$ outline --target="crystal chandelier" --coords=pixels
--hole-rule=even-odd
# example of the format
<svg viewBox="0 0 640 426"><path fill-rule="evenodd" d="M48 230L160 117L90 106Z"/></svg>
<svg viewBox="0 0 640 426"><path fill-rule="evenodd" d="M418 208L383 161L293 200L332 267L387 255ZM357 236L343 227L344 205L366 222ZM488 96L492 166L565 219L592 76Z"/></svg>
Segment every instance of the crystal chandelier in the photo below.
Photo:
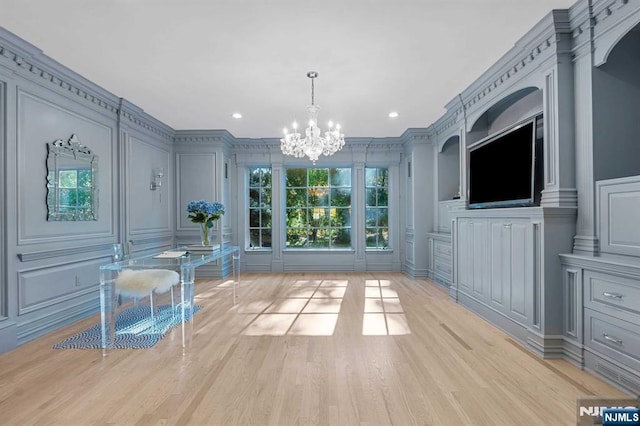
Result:
<svg viewBox="0 0 640 426"><path fill-rule="evenodd" d="M311 104L306 107L309 117L308 126L305 130L305 137L301 137L301 134L297 132L297 122L292 123L293 130L290 134L286 128L284 130L284 138L281 139L281 150L284 155L291 155L297 158L308 156L314 165L320 155L330 156L342 149L345 143L344 136L340 131L340 125L336 123L335 128L330 120L328 124L328 129L322 137L320 128L317 127L317 117L320 107L314 103L314 79L318 77L318 72L311 71L306 74L311 80Z"/></svg>

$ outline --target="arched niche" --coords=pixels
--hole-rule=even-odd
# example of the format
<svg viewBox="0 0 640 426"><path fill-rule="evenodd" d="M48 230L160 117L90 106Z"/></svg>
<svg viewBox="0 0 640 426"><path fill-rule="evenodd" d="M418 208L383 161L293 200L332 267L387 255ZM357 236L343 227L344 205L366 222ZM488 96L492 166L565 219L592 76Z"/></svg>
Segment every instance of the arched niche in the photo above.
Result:
<svg viewBox="0 0 640 426"><path fill-rule="evenodd" d="M593 142L594 180L599 180L640 175L640 115L640 59L640 24L637 24L620 39L610 52L605 63L593 69Z"/></svg>
<svg viewBox="0 0 640 426"><path fill-rule="evenodd" d="M524 119L535 115L543 111L543 97L542 90L536 87L529 86L518 90L504 97L490 107L476 119L467 135L466 142L468 146L484 138L508 127Z"/></svg>
<svg viewBox="0 0 640 426"><path fill-rule="evenodd" d="M595 41L594 60L594 65L599 67L600 66L607 62L611 53L621 40L631 31L637 30L637 25L640 24L640 10L636 10L634 16L629 16L619 22L614 26L610 27L606 32Z"/></svg>
<svg viewBox="0 0 640 426"><path fill-rule="evenodd" d="M460 138L457 134L448 138L444 143L438 153L438 197L439 201L450 200L459 195L460 185Z"/></svg>

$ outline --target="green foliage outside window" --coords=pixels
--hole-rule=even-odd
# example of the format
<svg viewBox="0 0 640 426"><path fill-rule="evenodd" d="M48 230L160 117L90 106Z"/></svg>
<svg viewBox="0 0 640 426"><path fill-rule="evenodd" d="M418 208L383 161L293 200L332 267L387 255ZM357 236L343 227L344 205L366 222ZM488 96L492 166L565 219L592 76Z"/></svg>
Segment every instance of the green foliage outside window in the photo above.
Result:
<svg viewBox="0 0 640 426"><path fill-rule="evenodd" d="M388 202L388 168L365 168L365 195L366 199L365 214L365 225L366 247L372 249L381 249L388 248L389 244Z"/></svg>
<svg viewBox="0 0 640 426"><path fill-rule="evenodd" d="M272 235L271 231L272 223L272 194L271 169L263 167L249 168L249 223L250 247L259 248L272 247Z"/></svg>
<svg viewBox="0 0 640 426"><path fill-rule="evenodd" d="M351 168L289 168L286 172L286 246L292 248L351 248Z"/></svg>

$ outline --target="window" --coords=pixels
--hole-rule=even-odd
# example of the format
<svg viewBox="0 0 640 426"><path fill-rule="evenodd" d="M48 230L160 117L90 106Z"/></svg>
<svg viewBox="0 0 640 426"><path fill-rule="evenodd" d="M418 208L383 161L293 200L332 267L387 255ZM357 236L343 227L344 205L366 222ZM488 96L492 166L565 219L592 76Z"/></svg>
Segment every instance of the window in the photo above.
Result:
<svg viewBox="0 0 640 426"><path fill-rule="evenodd" d="M351 168L289 168L286 172L286 248L351 248Z"/></svg>
<svg viewBox="0 0 640 426"><path fill-rule="evenodd" d="M250 236L249 247L256 248L266 248L271 247L271 229L272 223L271 219L272 195L271 169L262 167L249 168L249 234Z"/></svg>
<svg viewBox="0 0 640 426"><path fill-rule="evenodd" d="M62 169L58 171L58 183L57 187L58 195L58 212L68 214L78 220L85 220L93 218L93 208L92 169Z"/></svg>
<svg viewBox="0 0 640 426"><path fill-rule="evenodd" d="M370 249L383 249L388 248L389 242L388 207L388 168L366 168L365 173L365 180L366 202L365 211L366 221L365 225L366 247Z"/></svg>

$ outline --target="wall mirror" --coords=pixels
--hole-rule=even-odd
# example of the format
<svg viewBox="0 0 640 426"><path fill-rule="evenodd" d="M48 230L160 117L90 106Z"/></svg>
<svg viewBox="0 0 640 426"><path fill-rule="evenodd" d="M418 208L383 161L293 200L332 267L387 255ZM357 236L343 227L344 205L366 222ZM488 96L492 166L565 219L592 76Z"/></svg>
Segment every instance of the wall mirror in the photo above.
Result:
<svg viewBox="0 0 640 426"><path fill-rule="evenodd" d="M48 153L47 158L47 204L48 210L47 221L85 221L98 219L98 191L97 183L98 157L88 148L80 144L77 136L73 133L67 141L60 139L47 144Z"/></svg>

